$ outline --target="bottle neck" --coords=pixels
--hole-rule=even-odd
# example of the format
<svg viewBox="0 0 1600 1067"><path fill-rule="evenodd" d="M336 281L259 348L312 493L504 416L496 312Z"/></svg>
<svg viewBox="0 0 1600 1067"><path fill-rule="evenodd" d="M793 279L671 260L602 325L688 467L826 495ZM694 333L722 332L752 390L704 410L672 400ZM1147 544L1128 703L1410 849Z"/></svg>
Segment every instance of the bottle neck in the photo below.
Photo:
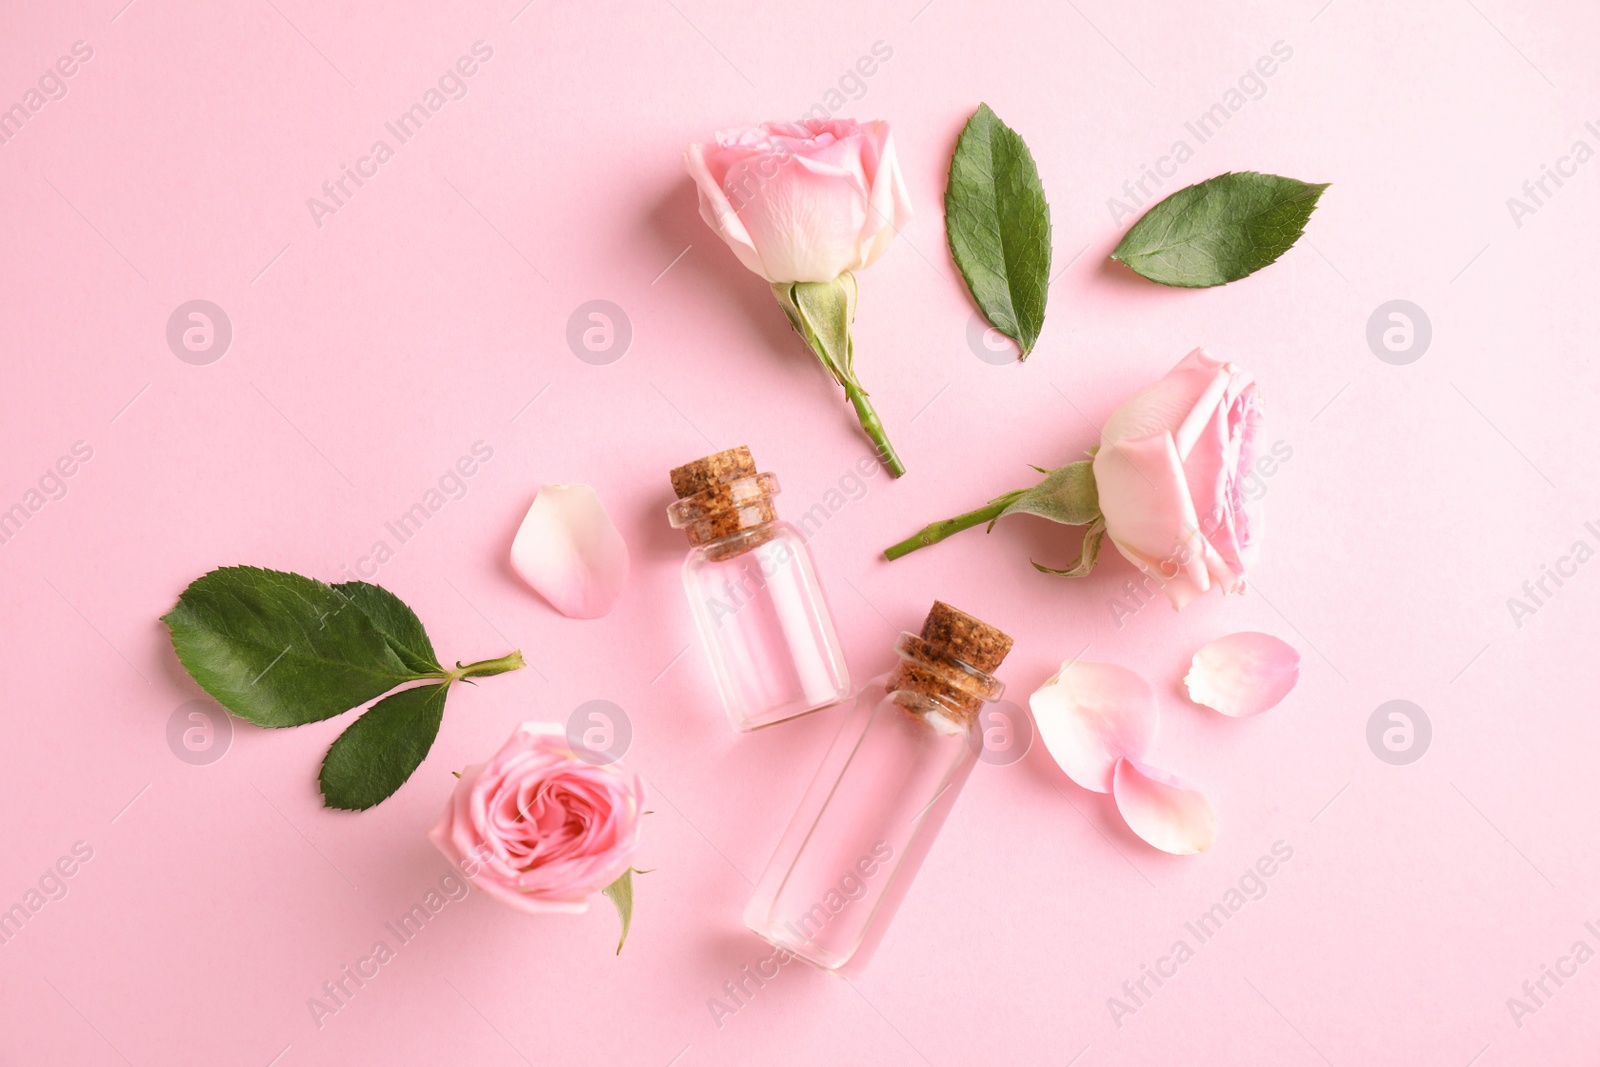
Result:
<svg viewBox="0 0 1600 1067"><path fill-rule="evenodd" d="M889 692L912 692L931 701L956 720L965 724L974 720L983 704L998 701L1004 690L1004 684L995 677L978 669L940 646L908 632L902 632L894 647L901 660L887 680Z"/></svg>
<svg viewBox="0 0 1600 1067"><path fill-rule="evenodd" d="M715 484L702 491L675 501L668 509L669 520L673 526L684 530L691 546L716 548L736 547L738 551L747 551L771 537L770 527L778 518L773 498L780 490L776 476L768 472L755 475ZM753 536L764 530L769 531L763 536Z"/></svg>
<svg viewBox="0 0 1600 1067"><path fill-rule="evenodd" d="M782 525L779 520L774 520L741 529L717 539L693 544L692 551L714 561L726 560L747 553L775 539Z"/></svg>

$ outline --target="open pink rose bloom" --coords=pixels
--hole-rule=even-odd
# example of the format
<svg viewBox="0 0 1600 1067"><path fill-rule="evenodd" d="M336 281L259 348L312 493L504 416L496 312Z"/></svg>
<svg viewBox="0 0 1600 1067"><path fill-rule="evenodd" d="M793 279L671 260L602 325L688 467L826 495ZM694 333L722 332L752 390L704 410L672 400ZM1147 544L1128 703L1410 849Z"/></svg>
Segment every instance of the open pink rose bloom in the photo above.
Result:
<svg viewBox="0 0 1600 1067"><path fill-rule="evenodd" d="M429 833L430 839L480 890L525 912L585 912L590 898L629 871L638 844L645 797L642 779L617 763L595 764L575 756L560 726L525 722L487 763L466 768L439 823Z"/></svg>
<svg viewBox="0 0 1600 1067"><path fill-rule="evenodd" d="M1122 554L1157 582L1176 609L1217 585L1226 592L1243 592L1251 552L1261 533L1259 517L1245 491L1262 418L1257 386L1251 374L1230 363L1219 362L1198 347L1153 385L1128 400L1108 419L1092 466L1107 535Z"/></svg>

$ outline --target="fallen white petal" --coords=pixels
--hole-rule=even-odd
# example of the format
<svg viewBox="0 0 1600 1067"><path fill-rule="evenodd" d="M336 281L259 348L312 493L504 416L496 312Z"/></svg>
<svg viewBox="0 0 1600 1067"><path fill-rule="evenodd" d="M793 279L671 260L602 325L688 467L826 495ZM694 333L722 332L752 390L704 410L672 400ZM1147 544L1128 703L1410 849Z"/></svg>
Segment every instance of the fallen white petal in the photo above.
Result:
<svg viewBox="0 0 1600 1067"><path fill-rule="evenodd" d="M1070 662L1030 697L1030 705L1040 735L1053 758L1067 775L1080 786L1102 794L1111 791L1113 770L1119 758L1141 758L1154 740L1159 720L1155 694L1147 682L1133 671L1115 664L1092 662Z"/></svg>
<svg viewBox="0 0 1600 1067"><path fill-rule="evenodd" d="M1240 632L1221 638L1203 647L1195 654L1185 682L1191 700L1228 716L1239 717L1255 715L1274 706L1284 699L1297 683L1300 657L1295 649L1277 637L1258 632Z"/></svg>
<svg viewBox="0 0 1600 1067"><path fill-rule="evenodd" d="M1216 840L1216 819L1207 799L1189 784L1164 771L1123 759L1117 763L1114 774L1113 795L1119 811L1131 829L1141 838L1156 848L1177 855L1190 855L1208 850Z"/></svg>
<svg viewBox="0 0 1600 1067"><path fill-rule="evenodd" d="M578 618L598 618L610 612L619 598L630 568L627 546L591 487L584 485L543 484L516 534L511 551L511 562L516 573L563 615Z"/></svg>

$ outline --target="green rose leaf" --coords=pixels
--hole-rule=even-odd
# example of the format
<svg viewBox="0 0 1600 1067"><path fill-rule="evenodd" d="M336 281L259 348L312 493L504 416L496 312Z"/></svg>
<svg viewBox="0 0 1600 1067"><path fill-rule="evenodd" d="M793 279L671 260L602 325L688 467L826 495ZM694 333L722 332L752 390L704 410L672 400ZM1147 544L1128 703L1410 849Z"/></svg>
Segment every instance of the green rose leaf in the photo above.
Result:
<svg viewBox="0 0 1600 1067"><path fill-rule="evenodd" d="M178 657L189 674L222 706L249 722L268 727L289 727L326 719L375 698L402 683L425 675L402 660L383 631L349 596L317 580L291 573L236 565L212 571L193 582L165 616Z"/></svg>
<svg viewBox="0 0 1600 1067"><path fill-rule="evenodd" d="M1044 480L1032 488L1009 495L1010 499L989 526L999 518L1015 512L1028 512L1068 525L1087 525L1100 518L1097 491L1091 460L1082 460L1048 472Z"/></svg>
<svg viewBox="0 0 1600 1067"><path fill-rule="evenodd" d="M422 623L409 606L383 587L360 581L331 585L298 574L236 565L212 571L191 583L165 617L176 653L187 671L219 704L248 721L267 727L289 727L326 719L364 704L407 682L426 680L435 683L404 689L377 702L335 741L324 760L320 781L326 806L359 810L373 806L394 793L424 760L439 730L448 688L456 680L486 677L524 667L521 651L448 669L442 667Z"/></svg>
<svg viewBox="0 0 1600 1067"><path fill-rule="evenodd" d="M1309 184L1288 178L1253 172L1226 173L1180 190L1156 204L1136 222L1110 256L1144 277L1164 285L1186 287L1210 287L1238 280L1274 262L1297 241L1327 184Z"/></svg>
<svg viewBox="0 0 1600 1067"><path fill-rule="evenodd" d="M1035 163L1024 140L982 103L961 132L951 162L945 200L947 236L952 256L979 308L994 328L1018 343L1023 360L1031 353L1042 328L1048 291L1051 254L1051 230L1049 209Z"/></svg>
<svg viewBox="0 0 1600 1067"><path fill-rule="evenodd" d="M423 673L443 671L421 621L412 609L392 593L380 586L360 581L352 581L331 586L334 590L349 598L378 628L398 658L412 670Z"/></svg>
<svg viewBox="0 0 1600 1067"><path fill-rule="evenodd" d="M622 876L603 889L603 893L612 901L618 912L621 923L621 933L616 951L619 956L630 929L634 898L632 876L634 870L630 867Z"/></svg>
<svg viewBox="0 0 1600 1067"><path fill-rule="evenodd" d="M448 683L417 686L402 690L377 702L338 737L330 747L321 767L320 784L326 807L360 811L374 806L392 795L410 777L429 752L440 728L448 687Z"/></svg>

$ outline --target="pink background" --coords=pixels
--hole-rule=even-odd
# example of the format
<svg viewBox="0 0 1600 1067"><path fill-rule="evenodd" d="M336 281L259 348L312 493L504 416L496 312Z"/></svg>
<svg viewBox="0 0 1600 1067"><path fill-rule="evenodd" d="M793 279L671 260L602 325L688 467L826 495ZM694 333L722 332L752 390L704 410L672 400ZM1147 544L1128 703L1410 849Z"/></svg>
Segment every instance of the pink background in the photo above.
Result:
<svg viewBox="0 0 1600 1067"><path fill-rule="evenodd" d="M1595 11L1579 3L1335 0L1198 5L945 0L748 6L697 0L425 4L75 0L0 9L0 105L15 103L80 39L94 55L0 152L0 303L6 322L0 509L18 502L78 440L94 454L0 551L5 646L0 907L16 902L79 840L94 856L0 953L0 1060L20 1064L700 1064L1577 1063L1600 1039L1600 963L1588 962L1517 1026L1506 1001L1600 925L1600 852L1594 848L1600 564L1586 564L1518 627L1506 604L1597 521L1596 160L1516 224L1505 202L1600 124ZM768 293L699 222L681 150L717 128L806 112L881 40L893 52L838 113L891 120L918 217L862 280L859 366L910 475L869 479L811 541L857 678L886 669L893 638L940 596L1017 635L1004 675L1017 702L1078 653L1135 666L1159 687L1165 727L1153 760L1203 785L1221 820L1217 847L1196 859L1157 854L1124 829L1107 799L1071 786L1038 746L1012 766L980 766L872 967L853 985L794 964L719 1027L707 1002L766 953L739 911L838 721L837 709L747 737L728 729L694 638L675 572L685 544L664 520L669 466L741 442L782 479L790 518L825 498L867 450L842 398L792 336ZM190 766L167 746L168 717L201 693L177 665L158 615L205 569L243 561L338 579L479 440L494 456L374 577L414 605L451 661L524 650L533 668L454 693L433 754L397 797L360 816L323 810L314 773L348 717L285 732L239 726L222 760ZM1249 594L1115 619L1108 605L1135 571L1114 554L1080 583L1036 575L1028 557L1060 565L1076 551L1071 532L1025 517L886 565L882 546L1082 454L1110 409L1198 344L1254 370L1269 396L1269 437L1293 453L1266 483L1270 533ZM558 721L597 697L625 708L635 736L627 758L653 790L633 934L620 958L608 903L580 917L525 917L475 894L449 907L320 1029L306 1003L449 870L425 839L460 766L488 755L522 719ZM981 362L966 340L972 309L943 244L941 201L954 134L982 100L1029 140L1053 207L1056 281L1037 353L1023 366ZM1299 246L1258 276L1212 292L1161 289L1105 262L1121 231L1106 202L1182 137L1196 152L1164 191L1234 168L1334 182ZM630 542L635 574L616 612L595 623L562 619L512 576L506 554L520 516L543 481L592 483ZM1229 721L1184 701L1178 682L1200 643L1241 628L1281 634L1305 654L1302 683L1283 706L1253 721ZM480 39L494 50L467 87L319 229L305 204ZM1107 1005L1280 840L1294 857L1120 1027ZM221 305L235 332L225 357L204 367L179 361L164 340L172 310L196 297ZM1432 346L1406 367L1379 361L1365 340L1368 315L1391 299L1415 301L1432 320ZM582 363L564 341L568 316L592 298L625 308L635 336L617 363ZM1434 739L1420 762L1391 767L1367 747L1367 718L1391 698L1424 708ZM1203 146L1185 128L1281 41L1293 53Z"/></svg>

